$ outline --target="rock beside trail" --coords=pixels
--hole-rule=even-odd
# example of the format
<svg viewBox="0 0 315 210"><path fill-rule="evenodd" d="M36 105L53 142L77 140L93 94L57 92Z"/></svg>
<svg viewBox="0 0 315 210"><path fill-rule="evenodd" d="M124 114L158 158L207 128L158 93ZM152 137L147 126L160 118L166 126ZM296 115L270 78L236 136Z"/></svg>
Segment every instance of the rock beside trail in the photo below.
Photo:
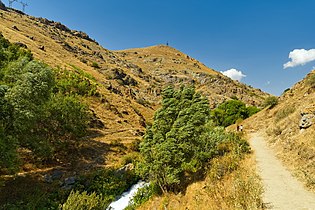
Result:
<svg viewBox="0 0 315 210"><path fill-rule="evenodd" d="M301 111L301 117L302 115L299 125L300 129L305 129L311 126L315 123L315 106L311 106L306 108Z"/></svg>

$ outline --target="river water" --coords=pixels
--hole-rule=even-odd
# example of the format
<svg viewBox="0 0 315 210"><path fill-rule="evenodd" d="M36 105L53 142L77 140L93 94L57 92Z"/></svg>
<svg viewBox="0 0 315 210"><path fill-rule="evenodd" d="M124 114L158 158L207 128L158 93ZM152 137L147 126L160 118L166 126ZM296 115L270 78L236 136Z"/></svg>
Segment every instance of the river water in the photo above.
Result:
<svg viewBox="0 0 315 210"><path fill-rule="evenodd" d="M129 190L129 191L124 192L119 199L111 203L107 209L108 210L122 210L128 206L129 202L129 200L130 202L136 193L137 193L138 189L142 188L150 184L143 181L139 181L139 182L133 185Z"/></svg>

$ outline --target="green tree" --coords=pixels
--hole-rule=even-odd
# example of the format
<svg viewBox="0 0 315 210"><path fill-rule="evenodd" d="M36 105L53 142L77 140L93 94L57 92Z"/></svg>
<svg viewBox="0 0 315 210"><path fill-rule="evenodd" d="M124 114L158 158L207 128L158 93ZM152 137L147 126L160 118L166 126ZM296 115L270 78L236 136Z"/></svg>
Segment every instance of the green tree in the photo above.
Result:
<svg viewBox="0 0 315 210"><path fill-rule="evenodd" d="M215 123L216 125L223 126L225 127L235 123L238 119L245 119L250 116L249 115L248 111L245 104L242 102L238 100L231 100L225 102L221 104L215 109L211 112L211 117Z"/></svg>
<svg viewBox="0 0 315 210"><path fill-rule="evenodd" d="M162 108L158 110L155 114L153 125L147 129L143 142L140 145L140 151L143 157L143 161L138 166L138 170L142 176L147 176L150 180L158 185L163 191L179 189L184 180L186 175L197 172L203 167L205 162L213 155L213 149L216 142L209 140L207 132L209 131L208 124L210 110L207 99L203 97L192 88L182 88L177 91L168 86L163 92Z"/></svg>
<svg viewBox="0 0 315 210"><path fill-rule="evenodd" d="M56 87L55 76L51 68L45 64L34 60L30 52L10 43L0 35L0 136L0 170L13 169L17 164L17 148L22 147L30 149L37 158L51 158L54 151L59 151L58 145L62 142L75 139L84 135L88 127L89 116L87 106L83 105L76 96L65 96L63 92L60 93Z"/></svg>

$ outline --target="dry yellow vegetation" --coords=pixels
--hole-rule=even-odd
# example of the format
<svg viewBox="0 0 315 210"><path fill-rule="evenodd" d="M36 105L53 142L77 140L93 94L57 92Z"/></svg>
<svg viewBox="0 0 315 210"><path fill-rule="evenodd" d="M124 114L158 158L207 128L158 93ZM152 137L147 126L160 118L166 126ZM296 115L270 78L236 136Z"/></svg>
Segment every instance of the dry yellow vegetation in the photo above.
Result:
<svg viewBox="0 0 315 210"><path fill-rule="evenodd" d="M259 131L264 134L270 145L288 168L309 188L315 190L315 135L314 118L315 90L311 79L314 78L315 72L313 71L302 80L286 91L280 96L278 105L270 109L266 109L248 119L243 122L247 131ZM304 122L302 118L304 114L309 114L309 119ZM305 126L303 124L311 123L309 125Z"/></svg>
<svg viewBox="0 0 315 210"><path fill-rule="evenodd" d="M89 137L93 150L97 150L97 141L109 148L112 143L120 143L128 147L134 141L141 138L147 123L151 121L155 110L159 107L161 90L168 85L179 86L183 84L196 86L202 93L208 97L212 107L232 97L242 99L245 103L259 106L268 95L261 91L232 80L209 68L198 61L175 49L167 46L158 46L120 51L115 52L105 49L85 33L69 29L60 23L41 18L36 18L10 9L0 11L0 31L9 41L26 47L33 53L35 58L44 62L55 68L65 69L79 73L84 73L95 79L97 86L98 96L85 98L96 118L104 123L104 128L96 128L94 134ZM127 152L119 148L112 148L101 154L105 161L100 164L111 165L118 163L118 159Z"/></svg>
<svg viewBox="0 0 315 210"><path fill-rule="evenodd" d="M83 99L89 106L96 120L104 125L91 129L90 135L85 137L85 141L81 141L77 145L79 149L69 148L69 153L55 163L39 163L32 159L28 152L21 149L20 153L24 163L16 179L10 176L7 177L9 183L3 192L11 189L12 193L7 195L2 193L0 196L2 200L9 199L11 194L17 193L16 198L25 192L10 187L19 186L20 182L24 182L24 177L32 177L26 185L31 186L34 180L41 185L46 185L41 182L46 174L54 169L66 169L71 175L77 172L84 173L94 167L106 167L116 165L121 165L122 157L130 153L134 142L140 140L145 130L146 124L151 122L154 113L160 105L161 92L164 87L171 85L178 87L182 85L194 85L203 95L207 96L212 107L232 98L237 98L249 105L261 106L268 94L233 80L210 68L193 58L171 47L160 45L151 47L117 51L111 51L104 48L84 33L70 29L60 23L41 18L37 18L9 9L0 11L0 31L6 39L30 50L36 59L46 63L62 72L66 70L84 75L85 79L97 85L97 95L90 96ZM251 158L241 161L236 169L224 176L219 176L223 167L230 167L229 164L234 164L233 157L226 156L213 160L212 166L206 179L195 183L188 187L185 194L163 196L163 198L156 198L144 205L144 209L154 207L173 209L187 207L191 209L234 209L255 208L261 205L260 195L261 191L258 179L255 175ZM249 176L248 171L252 171Z"/></svg>
<svg viewBox="0 0 315 210"><path fill-rule="evenodd" d="M145 203L139 208L140 210L151 209L157 209L184 210L188 209L209 210L227 210L256 209L263 209L263 202L261 196L263 191L260 179L257 175L255 170L255 161L251 155L249 155L243 160L236 160L234 156L229 154L229 155L217 158L215 158L212 162L206 177L203 181L196 182L188 186L185 192L177 194L167 194L159 197L155 197ZM229 172L231 168L235 168L236 169Z"/></svg>

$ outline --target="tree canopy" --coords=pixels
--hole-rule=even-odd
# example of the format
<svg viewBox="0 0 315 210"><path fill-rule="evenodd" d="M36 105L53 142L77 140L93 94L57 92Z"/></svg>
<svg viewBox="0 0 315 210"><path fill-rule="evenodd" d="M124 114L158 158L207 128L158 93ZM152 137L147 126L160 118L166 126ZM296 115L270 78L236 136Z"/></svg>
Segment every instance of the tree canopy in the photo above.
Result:
<svg viewBox="0 0 315 210"><path fill-rule="evenodd" d="M61 141L82 136L87 128L88 122L88 116L87 107L81 104L75 96L66 96L61 94L56 87L55 77L51 68L45 64L34 60L32 54L28 51L10 43L0 34L0 135L0 171L16 168L17 164L17 148L22 147L29 149L39 158L48 158L52 157L55 148Z"/></svg>
<svg viewBox="0 0 315 210"><path fill-rule="evenodd" d="M196 92L194 88L188 87L183 87L176 91L172 87L168 87L163 92L163 97L162 106L155 114L154 121L151 127L148 127L143 141L140 145L140 151L143 157L143 161L138 165L138 169L143 176L147 176L153 182L159 185L162 190L174 190L183 184L187 175L195 173L202 169L207 161L216 153L216 144L224 139L222 132L217 130L211 125L210 118L210 110L208 100L200 94Z"/></svg>

